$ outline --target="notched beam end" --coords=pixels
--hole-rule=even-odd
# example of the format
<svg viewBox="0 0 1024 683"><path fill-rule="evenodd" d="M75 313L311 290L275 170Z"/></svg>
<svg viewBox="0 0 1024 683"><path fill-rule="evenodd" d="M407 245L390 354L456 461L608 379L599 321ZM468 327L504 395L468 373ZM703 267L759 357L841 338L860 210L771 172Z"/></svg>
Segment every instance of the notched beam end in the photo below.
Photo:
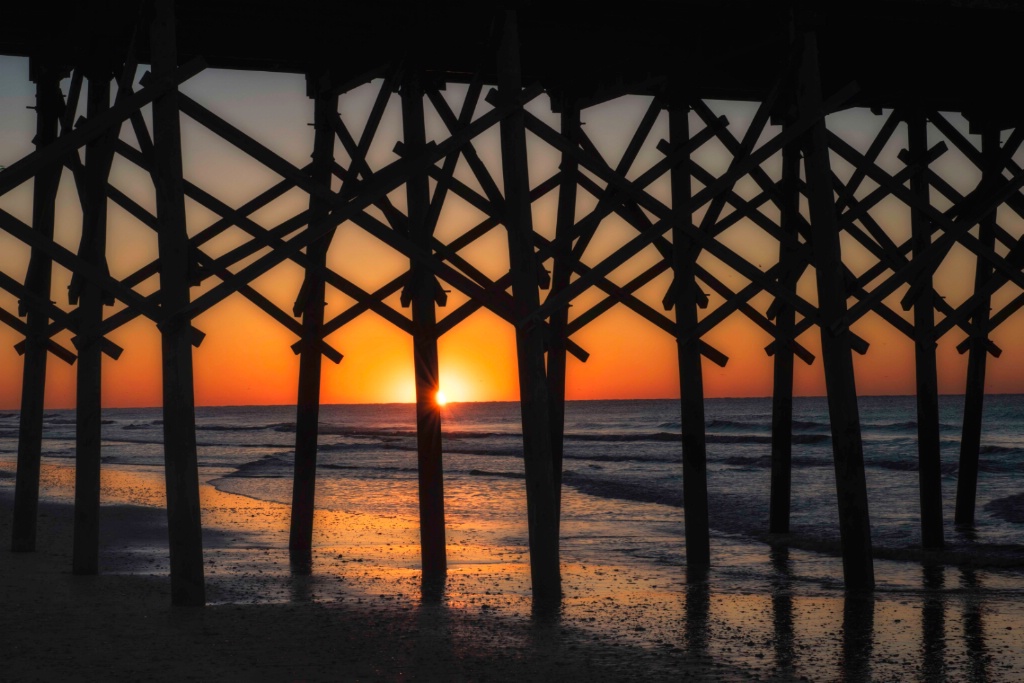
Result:
<svg viewBox="0 0 1024 683"><path fill-rule="evenodd" d="M77 359L77 355L52 340L48 340L47 347L49 351L69 365L73 366Z"/></svg>
<svg viewBox="0 0 1024 683"><path fill-rule="evenodd" d="M334 364L340 364L344 357L342 354L324 341L320 340L316 345L318 350ZM295 355L300 355L307 347L305 339L300 339L291 345L291 349Z"/></svg>
<svg viewBox="0 0 1024 683"><path fill-rule="evenodd" d="M566 339L566 351L582 362L586 363L590 356L590 354L571 339Z"/></svg>
<svg viewBox="0 0 1024 683"><path fill-rule="evenodd" d="M107 339L103 339L101 343L103 353L112 359L115 360L119 359L123 352L123 348Z"/></svg>
<svg viewBox="0 0 1024 683"><path fill-rule="evenodd" d="M718 366L723 368L727 365L729 358L706 342L702 340L700 342L700 353L705 357Z"/></svg>
<svg viewBox="0 0 1024 683"><path fill-rule="evenodd" d="M999 358L1002 353L1002 349L992 342L991 339L983 339L987 352L995 358ZM973 337L966 337L956 348L959 354L962 355L969 351L972 345Z"/></svg>

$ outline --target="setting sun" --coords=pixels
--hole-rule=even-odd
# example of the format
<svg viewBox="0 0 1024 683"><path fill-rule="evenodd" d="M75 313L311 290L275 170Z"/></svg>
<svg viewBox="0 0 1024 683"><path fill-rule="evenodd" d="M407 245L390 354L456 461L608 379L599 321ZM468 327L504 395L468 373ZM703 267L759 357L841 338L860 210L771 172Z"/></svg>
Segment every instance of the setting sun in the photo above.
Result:
<svg viewBox="0 0 1024 683"><path fill-rule="evenodd" d="M444 406L447 402L447 398L445 394L442 390L438 390L435 396L435 402L440 406Z"/></svg>

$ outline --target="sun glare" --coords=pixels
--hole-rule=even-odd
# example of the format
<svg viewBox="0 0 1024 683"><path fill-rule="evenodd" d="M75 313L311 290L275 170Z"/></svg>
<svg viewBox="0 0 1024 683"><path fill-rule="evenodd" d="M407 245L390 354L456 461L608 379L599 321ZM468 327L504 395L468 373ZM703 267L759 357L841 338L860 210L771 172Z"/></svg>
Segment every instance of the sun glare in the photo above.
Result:
<svg viewBox="0 0 1024 683"><path fill-rule="evenodd" d="M445 394L442 390L438 390L435 395L435 401L438 406L444 406L447 402L447 398Z"/></svg>

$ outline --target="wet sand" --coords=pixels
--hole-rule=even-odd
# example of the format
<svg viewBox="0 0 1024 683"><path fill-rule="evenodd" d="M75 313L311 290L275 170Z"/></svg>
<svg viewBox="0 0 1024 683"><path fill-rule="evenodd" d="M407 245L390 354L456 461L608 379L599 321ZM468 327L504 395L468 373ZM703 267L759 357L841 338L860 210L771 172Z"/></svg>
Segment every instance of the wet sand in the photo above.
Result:
<svg viewBox="0 0 1024 683"><path fill-rule="evenodd" d="M471 532L455 529L449 534L449 581L439 602L423 601L419 583L415 520L326 511L317 512L315 570L311 576L292 575L287 562L288 507L202 487L208 603L203 609L170 606L162 475L157 469L107 467L103 476L101 574L93 578L70 575L72 468L61 465L45 466L37 553L0 552L0 680L219 680L234 681L421 680L680 680L919 680L1015 681L1024 677L1024 655L1018 640L1024 625L1024 592L1019 573L902 564L899 571L919 578L863 596L851 596L802 573L810 559L800 552L764 547L763 561L773 567L762 590L750 591L750 582L734 580L748 570L749 548L735 550L728 539L716 539L712 574L686 581L681 566L664 575L637 575L624 566L564 563L565 602L558 618L542 621L531 616L528 565L520 550L477 545ZM0 540L9 544L13 465L0 460Z"/></svg>

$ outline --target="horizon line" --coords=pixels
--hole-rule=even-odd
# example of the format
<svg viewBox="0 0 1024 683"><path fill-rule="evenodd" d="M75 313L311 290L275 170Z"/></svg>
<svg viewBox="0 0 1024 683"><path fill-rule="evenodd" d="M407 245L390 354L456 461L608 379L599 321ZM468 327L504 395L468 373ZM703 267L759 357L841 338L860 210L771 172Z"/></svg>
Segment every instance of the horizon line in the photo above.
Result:
<svg viewBox="0 0 1024 683"><path fill-rule="evenodd" d="M680 397L638 397L629 398L565 399L565 403L603 402L614 401L628 402L635 401L679 401ZM265 407L269 408L296 407L294 403L280 404L268 403L246 404L196 404L195 408L236 408ZM370 406L415 405L415 401L394 401L390 402L363 402L321 403L320 407L335 406ZM518 403L519 399L509 400L462 401L449 400L447 405L487 404L498 403ZM773 399L769 396L737 396L705 397L705 400L756 400ZM138 406L128 405L119 406L102 406L100 410L162 409L161 405ZM864 394L856 398L914 398L917 394ZM986 392L985 396L1024 396L1022 392ZM793 399L804 399L809 398L828 399L826 394L808 394L806 395L794 395ZM964 397L964 393L939 393L940 397ZM76 410L75 406L68 407L48 407L43 410ZM20 407L0 408L4 411L20 411Z"/></svg>

